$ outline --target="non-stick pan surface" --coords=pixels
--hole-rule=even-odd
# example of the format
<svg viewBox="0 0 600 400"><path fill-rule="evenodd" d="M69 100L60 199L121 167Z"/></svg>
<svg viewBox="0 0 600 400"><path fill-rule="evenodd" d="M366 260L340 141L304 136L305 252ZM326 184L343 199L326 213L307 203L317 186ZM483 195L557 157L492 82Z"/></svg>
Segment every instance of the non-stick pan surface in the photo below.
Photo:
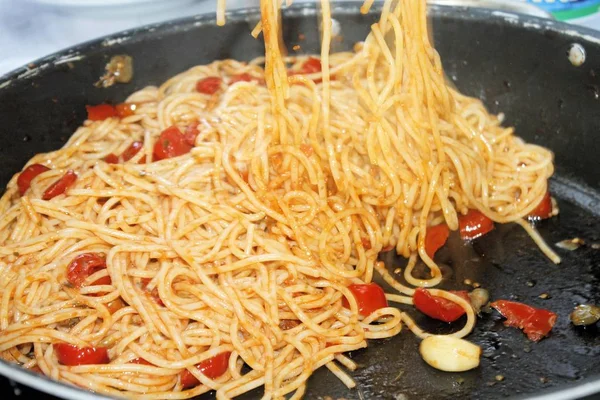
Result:
<svg viewBox="0 0 600 400"><path fill-rule="evenodd" d="M567 25L518 15L472 9L433 7L431 11L436 45L441 54L447 74L461 91L482 99L492 112L505 112L507 125L514 125L522 138L548 147L556 153L557 173L551 184L561 210L560 216L537 224L541 234L550 244L577 237L586 240L586 245L573 252L558 250L564 261L556 266L544 257L521 228L513 224L498 226L493 232L469 245L453 237L438 256L446 275L443 288L466 289L465 278L479 283L490 291L493 298L513 299L554 311L560 316L551 336L538 343L531 342L517 329L505 327L498 313L484 314L469 339L483 347L482 367L466 373L442 373L427 366L418 355L418 340L408 331L389 339L372 341L367 349L349 354L362 367L352 374L358 383L356 390L347 390L327 369L318 370L309 380L306 398L389 399L468 398L487 399L555 392L555 398L572 398L600 388L600 338L596 327L581 329L571 326L567 315L579 303L600 303L600 251L592 245L600 242L600 169L598 165L600 122L600 34ZM264 45L247 34L258 19L257 10L231 13L225 27L216 27L214 17L199 17L148 27L88 43L37 62L0 79L0 184L2 188L33 154L59 148L85 118L85 104L121 101L130 93L147 85L156 85L191 66L226 58L248 60L262 54ZM317 12L313 6L299 6L285 11L284 38L290 49L297 43L306 52L317 52L319 39ZM333 50L346 50L365 37L377 14L359 15L356 2L334 6L334 17L340 23L342 40L334 42ZM128 54L134 57L135 73L132 83L99 90L94 85L109 58L115 54ZM437 333L460 328L463 320L451 325L433 322L410 309L419 324ZM569 62L566 51L576 42L586 50L586 62L577 68ZM69 397L81 397L82 393L54 391L56 387L38 377L36 386ZM381 256L390 270L403 266L404 261L390 253ZM1 363L2 373L23 381L23 376ZM243 397L258 398L260 389Z"/></svg>

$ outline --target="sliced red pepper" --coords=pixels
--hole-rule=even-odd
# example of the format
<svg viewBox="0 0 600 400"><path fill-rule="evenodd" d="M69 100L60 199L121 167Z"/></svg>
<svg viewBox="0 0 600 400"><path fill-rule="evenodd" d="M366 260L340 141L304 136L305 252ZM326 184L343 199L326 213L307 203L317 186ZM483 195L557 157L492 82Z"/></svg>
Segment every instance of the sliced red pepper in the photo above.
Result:
<svg viewBox="0 0 600 400"><path fill-rule="evenodd" d="M466 215L459 215L459 223L460 233L463 240L469 240L477 238L486 234L495 228L492 220L479 211L471 208Z"/></svg>
<svg viewBox="0 0 600 400"><path fill-rule="evenodd" d="M195 367L209 379L215 379L224 374L227 370L231 352L225 352L219 354L196 365ZM181 372L181 385L186 389L196 386L201 383L187 369Z"/></svg>
<svg viewBox="0 0 600 400"><path fill-rule="evenodd" d="M44 172L45 172L51 169L41 164L32 164L25 168L19 175L17 179L17 187L18 185L20 195L23 196L30 186L32 180L39 175Z"/></svg>
<svg viewBox="0 0 600 400"><path fill-rule="evenodd" d="M107 104L101 104L93 106L87 105L86 104L86 108L88 116L88 120L95 121L99 121L104 120L108 118L117 116L117 111L113 105Z"/></svg>
<svg viewBox="0 0 600 400"><path fill-rule="evenodd" d="M100 253L85 253L79 255L73 259L67 268L67 279L74 287L78 288L82 287L86 279L91 275L107 267L105 259ZM92 285L107 285L111 284L111 279L109 276L105 276L92 283Z"/></svg>
<svg viewBox="0 0 600 400"><path fill-rule="evenodd" d="M68 170L62 177L47 188L42 197L43 200L49 200L55 197L64 193L70 186L74 184L77 179L77 175L73 170Z"/></svg>
<svg viewBox="0 0 600 400"><path fill-rule="evenodd" d="M446 242L449 236L449 227L445 224L441 224L433 226L427 228L425 240L425 250L429 257L433 259L435 254Z"/></svg>
<svg viewBox="0 0 600 400"><path fill-rule="evenodd" d="M537 220L551 218L553 209L552 206L552 202L550 192L546 191L545 195L537 206L528 216L531 219L535 219Z"/></svg>
<svg viewBox="0 0 600 400"><path fill-rule="evenodd" d="M358 309L360 314L366 317L368 316L377 310L389 306L383 290L380 286L375 283L370 283L368 284L353 284L347 287L354 296L358 305ZM344 307L349 308L349 304L345 297L343 298L342 303Z"/></svg>
<svg viewBox="0 0 600 400"><path fill-rule="evenodd" d="M135 103L120 103L115 106L115 112L118 117L122 119L130 116L135 115L135 111L137 108L137 104Z"/></svg>
<svg viewBox="0 0 600 400"><path fill-rule="evenodd" d="M154 146L154 158L157 160L161 160L179 156L188 153L194 147L188 143L185 137L176 126L171 126L162 132Z"/></svg>
<svg viewBox="0 0 600 400"><path fill-rule="evenodd" d="M420 311L430 317L436 319L446 322L453 322L465 314L464 308L456 303L441 297L431 295L428 290L421 288L417 288L413 296L413 302L415 307ZM448 291L451 293L461 297L470 303L470 299L467 291Z"/></svg>
<svg viewBox="0 0 600 400"><path fill-rule="evenodd" d="M533 341L538 341L549 334L553 327L557 318L556 314L548 310L535 308L522 303L505 300L497 300L490 305L506 318L505 325L515 327L522 329L529 339Z"/></svg>
<svg viewBox="0 0 600 400"><path fill-rule="evenodd" d="M80 347L66 343L56 343L52 345L57 355L58 361L63 365L71 366L97 364L108 364L110 361L108 355L107 348L103 347Z"/></svg>
<svg viewBox="0 0 600 400"><path fill-rule="evenodd" d="M217 92L221 88L222 79L218 77L207 77L199 80L196 84L196 90L201 93L211 95Z"/></svg>

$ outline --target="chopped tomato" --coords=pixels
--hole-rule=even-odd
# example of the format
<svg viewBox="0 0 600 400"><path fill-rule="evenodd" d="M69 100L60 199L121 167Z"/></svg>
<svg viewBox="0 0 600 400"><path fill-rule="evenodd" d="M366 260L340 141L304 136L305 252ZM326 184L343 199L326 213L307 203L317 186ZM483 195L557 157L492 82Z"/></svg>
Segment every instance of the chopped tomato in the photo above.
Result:
<svg viewBox="0 0 600 400"><path fill-rule="evenodd" d="M368 284L353 284L347 287L352 293L357 301L359 313L366 317L368 316L377 310L389 306L383 290L380 286L375 283L370 283ZM350 306L348 302L344 297L343 302L343 306L347 308Z"/></svg>
<svg viewBox="0 0 600 400"><path fill-rule="evenodd" d="M254 79L250 74L246 73L242 73L242 74L235 75L231 77L230 82L231 84L243 81L244 82L249 82L253 80Z"/></svg>
<svg viewBox="0 0 600 400"><path fill-rule="evenodd" d="M77 178L77 174L72 170L68 170L62 177L47 188L42 197L43 200L49 200L57 196L62 194L73 184L74 184Z"/></svg>
<svg viewBox="0 0 600 400"><path fill-rule="evenodd" d="M296 320L286 319L282 319L284 320L280 320L279 327L282 330L287 330L292 329L299 325L301 323L300 322Z"/></svg>
<svg viewBox="0 0 600 400"><path fill-rule="evenodd" d="M522 303L505 300L497 300L490 305L506 318L505 325L515 327L522 329L529 339L533 341L538 341L549 334L555 323L557 318L556 314L548 310L535 308Z"/></svg>
<svg viewBox="0 0 600 400"><path fill-rule="evenodd" d="M176 126L171 126L162 132L154 146L154 156L156 160L161 160L179 156L188 153L193 147L187 142L185 137Z"/></svg>
<svg viewBox="0 0 600 400"><path fill-rule="evenodd" d="M194 125L191 125L187 127L185 133L184 132L185 140L190 146L195 146L195 142L196 138L199 134L198 124Z"/></svg>
<svg viewBox="0 0 600 400"><path fill-rule="evenodd" d="M420 311L430 317L436 319L446 322L453 322L465 314L465 310L460 305L441 297L431 295L428 290L421 288L417 288L413 296L413 302L415 307ZM461 297L470 303L470 299L467 291L451 291L449 292Z"/></svg>
<svg viewBox="0 0 600 400"><path fill-rule="evenodd" d="M301 68L302 72L302 73L307 74L315 73L317 72L321 72L322 68L321 62L318 58L309 57L303 64Z"/></svg>
<svg viewBox="0 0 600 400"><path fill-rule="evenodd" d="M551 217L553 209L552 208L552 202L549 190L547 191L538 206L527 216L531 219L546 219Z"/></svg>
<svg viewBox="0 0 600 400"><path fill-rule="evenodd" d="M137 108L137 104L133 103L120 103L115 106L115 111L116 115L120 118L125 118L130 116L135 115L135 111Z"/></svg>
<svg viewBox="0 0 600 400"><path fill-rule="evenodd" d="M80 347L66 343L54 343L53 347L59 362L64 365L71 366L95 364L106 364L110 362L107 351L107 348L103 347Z"/></svg>
<svg viewBox="0 0 600 400"><path fill-rule="evenodd" d="M429 227L426 232L425 243L425 248L426 252L430 258L433 258L435 254L446 242L449 236L449 227L445 224L440 224L433 226Z"/></svg>
<svg viewBox="0 0 600 400"><path fill-rule="evenodd" d="M128 161L129 160L135 156L143 147L143 143L139 141L135 141L123 152L121 156L124 162ZM143 158L145 162L145 157L143 157ZM141 159L140 162L144 162Z"/></svg>
<svg viewBox="0 0 600 400"><path fill-rule="evenodd" d="M221 88L222 79L218 77L207 77L200 80L196 83L196 90L201 93L211 95L217 92Z"/></svg>
<svg viewBox="0 0 600 400"><path fill-rule="evenodd" d="M32 180L39 175L44 172L45 172L51 169L41 164L32 164L25 168L19 175L17 179L17 184L21 197L29 188Z"/></svg>
<svg viewBox="0 0 600 400"><path fill-rule="evenodd" d="M98 253L85 253L79 255L73 259L67 268L67 279L74 287L79 288L83 286L83 284L88 277L98 271L106 268L106 263L105 258ZM111 284L111 280L109 276L105 276L92 283L92 285L106 285Z"/></svg>
<svg viewBox="0 0 600 400"><path fill-rule="evenodd" d="M107 104L101 104L93 106L86 105L87 115L88 113L88 119L92 121L99 121L104 120L108 118L117 116L117 111L113 105Z"/></svg>
<svg viewBox="0 0 600 400"><path fill-rule="evenodd" d="M494 227L493 221L478 210L470 209L466 215L459 216L459 223L460 233L463 240L469 240L477 238L486 234L491 231Z"/></svg>
<svg viewBox="0 0 600 400"><path fill-rule="evenodd" d="M142 365L147 365L151 366L154 365L143 358L136 358L132 360L131 359L130 363Z"/></svg>
<svg viewBox="0 0 600 400"><path fill-rule="evenodd" d="M225 352L219 354L196 365L195 367L209 379L215 379L227 372L229 360L231 353L229 352ZM181 374L181 381L183 388L190 388L196 386L200 383L197 378L186 369Z"/></svg>
<svg viewBox="0 0 600 400"><path fill-rule="evenodd" d="M106 304L106 306L111 314L113 314L122 308L126 306L126 303L120 297Z"/></svg>
<svg viewBox="0 0 600 400"><path fill-rule="evenodd" d="M151 280L151 279L147 278L143 278L142 281L143 286L144 284L144 289L147 291L154 301L156 303L160 306L165 306L159 295L158 289L156 286L152 291L148 291L147 287Z"/></svg>
<svg viewBox="0 0 600 400"><path fill-rule="evenodd" d="M119 157L112 153L109 153L104 159L105 162L109 164L118 164L119 162Z"/></svg>

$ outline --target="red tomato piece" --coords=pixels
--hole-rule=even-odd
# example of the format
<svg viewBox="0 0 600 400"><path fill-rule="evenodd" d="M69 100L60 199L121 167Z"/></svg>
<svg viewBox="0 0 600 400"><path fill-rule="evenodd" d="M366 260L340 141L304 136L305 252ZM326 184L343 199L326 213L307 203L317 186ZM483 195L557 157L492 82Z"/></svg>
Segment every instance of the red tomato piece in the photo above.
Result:
<svg viewBox="0 0 600 400"><path fill-rule="evenodd" d="M107 104L101 104L93 106L86 105L87 115L88 113L88 119L92 121L99 121L104 120L108 118L117 116L117 111L113 105Z"/></svg>
<svg viewBox="0 0 600 400"><path fill-rule="evenodd" d="M122 308L126 306L126 303L120 297L106 304L106 306L108 310L111 314L113 314ZM100 281L104 280L104 278L103 277Z"/></svg>
<svg viewBox="0 0 600 400"><path fill-rule="evenodd" d="M41 164L32 164L25 168L19 175L17 179L17 187L18 185L20 195L23 196L24 194L29 188L32 180L39 175L44 172L45 172L51 169Z"/></svg>
<svg viewBox="0 0 600 400"><path fill-rule="evenodd" d="M195 367L209 379L215 379L224 374L227 370L231 352L225 352L219 354L196 365ZM186 369L181 374L181 381L183 388L190 388L198 385L200 382Z"/></svg>
<svg viewBox="0 0 600 400"><path fill-rule="evenodd" d="M529 339L533 341L538 341L549 334L555 323L557 318L556 314L548 310L535 308L522 303L505 300L497 300L490 305L506 318L505 325L515 327L522 329Z"/></svg>
<svg viewBox="0 0 600 400"><path fill-rule="evenodd" d="M549 190L547 191L538 206L527 216L531 219L535 219L537 220L550 218L552 215L552 202Z"/></svg>
<svg viewBox="0 0 600 400"><path fill-rule="evenodd" d="M115 106L115 112L118 117L122 119L130 116L135 115L135 111L137 108L137 104L133 103L120 103Z"/></svg>
<svg viewBox="0 0 600 400"><path fill-rule="evenodd" d="M417 288L413 296L413 302L415 307L420 311L430 317L436 319L446 322L453 322L465 314L465 310L460 305L441 297L431 295L428 290L421 288ZM449 292L461 297L470 303L470 299L467 291L451 291Z"/></svg>
<svg viewBox="0 0 600 400"><path fill-rule="evenodd" d="M388 303L383 290L380 286L375 283L371 283L367 284L353 284L347 287L352 293L357 301L359 313L363 316L367 317L375 311L388 306ZM343 302L343 306L347 308L350 306L348 302L344 297Z"/></svg>
<svg viewBox="0 0 600 400"><path fill-rule="evenodd" d="M321 61L318 59L313 57L309 57L303 64L301 68L303 74L308 74L314 73L318 72L322 72L322 68Z"/></svg>
<svg viewBox="0 0 600 400"><path fill-rule="evenodd" d="M429 227L426 232L425 243L425 250L429 257L433 259L435 254L446 242L449 236L449 227L445 224L441 224Z"/></svg>
<svg viewBox="0 0 600 400"><path fill-rule="evenodd" d="M188 153L193 147L187 142L185 137L177 127L171 126L162 132L154 146L154 156L156 160L161 160L179 156Z"/></svg>
<svg viewBox="0 0 600 400"><path fill-rule="evenodd" d="M71 366L97 364L107 364L110 362L107 351L107 348L103 347L80 347L66 343L56 343L52 345L57 355L58 360L61 364Z"/></svg>
<svg viewBox="0 0 600 400"><path fill-rule="evenodd" d="M459 215L459 222L460 234L463 240L469 240L477 238L484 235L493 230L494 226L493 221L478 210L470 209L466 215Z"/></svg>
<svg viewBox="0 0 600 400"><path fill-rule="evenodd" d="M112 154L108 154L104 159L105 162L111 164L118 164L119 162L119 157L114 154L110 153Z"/></svg>
<svg viewBox="0 0 600 400"><path fill-rule="evenodd" d="M196 90L201 93L211 95L217 92L221 88L222 79L218 77L207 77L199 80L196 84Z"/></svg>
<svg viewBox="0 0 600 400"><path fill-rule="evenodd" d="M198 124L194 125L191 125L187 127L185 132L184 134L186 143L187 143L191 146L195 146L195 142L196 138L199 134Z"/></svg>
<svg viewBox="0 0 600 400"><path fill-rule="evenodd" d="M139 141L135 141L123 152L121 156L124 162L128 161L136 155L143 147L143 143ZM141 159L140 162L144 162ZM145 162L145 156L144 158L143 156L144 160Z"/></svg>
<svg viewBox="0 0 600 400"><path fill-rule="evenodd" d="M160 306L165 306L159 294L158 289L156 286L152 291L148 291L147 286L150 283L151 279L147 278L143 278L142 281L143 286L144 284L144 289L149 292L150 297L151 296L155 303L156 303Z"/></svg>
<svg viewBox="0 0 600 400"><path fill-rule="evenodd" d="M249 82L253 80L254 79L250 74L246 73L242 73L242 74L235 75L231 77L230 81L230 85L231 84L239 82Z"/></svg>
<svg viewBox="0 0 600 400"><path fill-rule="evenodd" d="M78 288L82 287L84 282L89 276L102 269L106 269L106 262L104 257L97 253L85 253L79 255L73 259L67 268L67 279L74 287ZM111 280L109 276L105 276L92 283L92 285L106 285L111 284Z"/></svg>
<svg viewBox="0 0 600 400"><path fill-rule="evenodd" d="M62 177L47 188L42 197L43 200L49 200L59 195L64 193L70 186L74 184L77 178L77 174L72 170L68 170Z"/></svg>

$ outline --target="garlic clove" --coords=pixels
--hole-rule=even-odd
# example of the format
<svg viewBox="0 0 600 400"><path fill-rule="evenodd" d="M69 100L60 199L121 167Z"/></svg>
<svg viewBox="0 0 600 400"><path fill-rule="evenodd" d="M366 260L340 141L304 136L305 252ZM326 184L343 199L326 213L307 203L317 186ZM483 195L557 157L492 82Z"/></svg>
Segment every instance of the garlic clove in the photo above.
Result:
<svg viewBox="0 0 600 400"><path fill-rule="evenodd" d="M463 339L450 336L440 335L433 335L426 338L421 342L419 350L424 361L431 366L442 371L453 372L459 372L473 369L479 366L481 353L481 348L474 344Z"/></svg>

